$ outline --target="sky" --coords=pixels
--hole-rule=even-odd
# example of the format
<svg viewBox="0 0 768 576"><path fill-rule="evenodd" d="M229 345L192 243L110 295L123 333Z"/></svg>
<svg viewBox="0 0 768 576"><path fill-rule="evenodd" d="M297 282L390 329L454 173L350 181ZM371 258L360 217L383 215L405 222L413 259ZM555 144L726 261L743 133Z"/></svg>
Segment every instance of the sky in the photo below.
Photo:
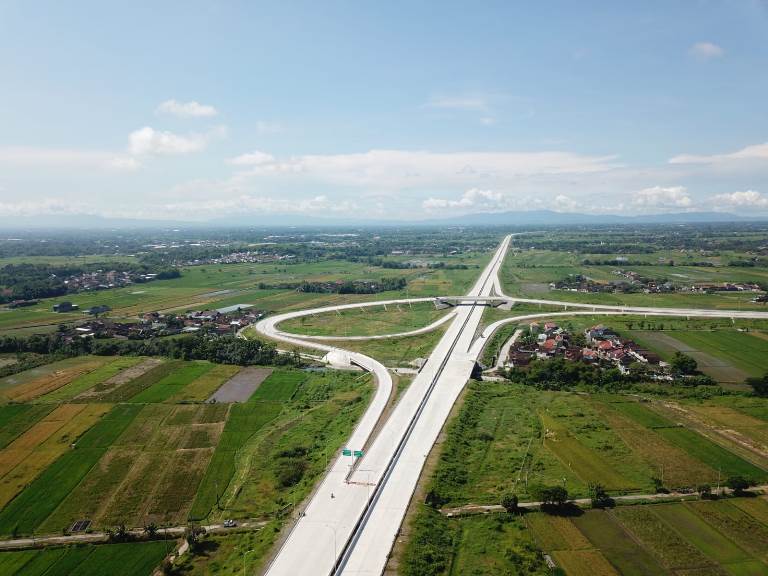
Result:
<svg viewBox="0 0 768 576"><path fill-rule="evenodd" d="M554 1L423 1L115 2L0 0L0 220L81 214L109 217L198 221L254 215L291 214L356 219L424 219L473 213L542 209L569 212L624 215L713 210L768 217L768 0Z"/></svg>

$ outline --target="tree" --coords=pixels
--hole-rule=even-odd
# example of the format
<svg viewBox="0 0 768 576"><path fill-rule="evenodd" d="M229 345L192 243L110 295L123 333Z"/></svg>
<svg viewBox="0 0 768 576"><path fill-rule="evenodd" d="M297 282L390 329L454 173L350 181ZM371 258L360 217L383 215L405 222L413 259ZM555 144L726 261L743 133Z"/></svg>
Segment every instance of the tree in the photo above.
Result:
<svg viewBox="0 0 768 576"><path fill-rule="evenodd" d="M534 498L540 501L543 507L550 506L560 507L566 503L568 499L568 491L563 487L558 485L552 486L537 485L529 488L529 491Z"/></svg>
<svg viewBox="0 0 768 576"><path fill-rule="evenodd" d="M726 486L733 490L736 494L741 494L750 487L755 485L754 481L750 479L740 475L736 475L728 478L726 482Z"/></svg>
<svg viewBox="0 0 768 576"><path fill-rule="evenodd" d="M591 502L592 508L599 508L605 506L610 499L604 487L599 483L589 483L588 487L588 491Z"/></svg>
<svg viewBox="0 0 768 576"><path fill-rule="evenodd" d="M761 377L751 377L746 379L745 383L753 388L753 393L757 396L764 397L768 397L768 372Z"/></svg>
<svg viewBox="0 0 768 576"><path fill-rule="evenodd" d="M106 532L109 541L114 542L125 542L129 540L131 536L130 532L127 529L125 524L122 523L112 529L107 529Z"/></svg>
<svg viewBox="0 0 768 576"><path fill-rule="evenodd" d="M185 538L189 546L190 551L194 553L199 547L202 536L206 534L206 530L202 526L191 524L187 528L185 534Z"/></svg>
<svg viewBox="0 0 768 576"><path fill-rule="evenodd" d="M698 367L697 363L695 359L679 351L675 353L675 354L671 362L672 371L677 374L684 375L689 375L693 374L697 371Z"/></svg>
<svg viewBox="0 0 768 576"><path fill-rule="evenodd" d="M710 498L712 494L712 490L710 484L702 484L698 485L696 489L701 499L705 499Z"/></svg>
<svg viewBox="0 0 768 576"><path fill-rule="evenodd" d="M516 512L518 507L518 498L516 494L509 493L502 496L501 504L509 514Z"/></svg>
<svg viewBox="0 0 768 576"><path fill-rule="evenodd" d="M150 523L144 526L144 533L149 540L153 539L157 536L158 532L158 527L154 522L150 522Z"/></svg>

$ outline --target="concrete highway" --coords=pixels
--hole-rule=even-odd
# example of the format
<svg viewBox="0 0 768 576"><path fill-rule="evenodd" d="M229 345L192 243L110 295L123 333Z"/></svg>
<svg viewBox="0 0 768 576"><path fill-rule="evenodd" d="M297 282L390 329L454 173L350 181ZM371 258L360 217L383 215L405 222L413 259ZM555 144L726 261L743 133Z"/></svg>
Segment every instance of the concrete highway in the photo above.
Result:
<svg viewBox="0 0 768 576"><path fill-rule="evenodd" d="M610 306L510 297L504 295L498 273L511 238L507 236L469 293L448 316L411 334L424 332L450 320L450 325L425 364L374 438L370 438L383 412L392 389L391 375L381 363L360 353L350 352L323 342L343 338L311 337L283 332L277 326L286 319L352 308L431 301L435 298L401 299L326 307L277 315L261 321L255 326L258 332L285 343L323 350L337 362L355 364L373 373L378 384L374 398L345 447L356 451L371 443L363 458L340 457L335 460L267 570L269 576L319 575L381 575L427 456L486 343L498 328L506 323L551 316L636 314L662 316L750 318L768 318L768 312ZM537 313L505 318L487 327L476 337L484 307L479 304L495 296L511 301L563 306L579 311ZM350 339L383 338L397 336L391 334L368 337L346 337ZM478 297L476 306L471 296Z"/></svg>
<svg viewBox="0 0 768 576"><path fill-rule="evenodd" d="M459 392L466 382L474 364L466 355L482 316L483 307L470 304L457 307L451 324L426 363L409 387L363 457L359 461L349 477L352 457L340 457L333 464L268 569L266 574L274 576L380 573L416 483L424 460ZM353 450L362 449L384 406L374 406L380 398L385 404L391 389L391 377L380 363L361 354L347 353L353 362L373 371L377 380L378 388L372 404L363 416L347 446ZM281 341L339 353L337 348L282 332L275 327L284 320L308 313L300 312L268 318L257 324L257 331ZM470 292L470 296L490 296L496 274L508 247L508 237L502 243ZM345 307L332 307L311 312L316 313ZM411 300L388 301L388 303L405 303ZM428 298L414 301L433 301Z"/></svg>

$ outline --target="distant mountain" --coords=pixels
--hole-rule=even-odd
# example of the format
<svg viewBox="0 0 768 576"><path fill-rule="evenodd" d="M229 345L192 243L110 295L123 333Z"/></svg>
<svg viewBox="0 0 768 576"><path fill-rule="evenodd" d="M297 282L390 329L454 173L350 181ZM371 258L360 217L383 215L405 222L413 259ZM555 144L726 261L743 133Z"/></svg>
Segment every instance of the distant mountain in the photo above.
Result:
<svg viewBox="0 0 768 576"><path fill-rule="evenodd" d="M94 215L68 215L56 216L50 215L0 220L0 228L7 230L40 229L166 229L263 227L267 228L288 227L445 226L512 226L517 227L587 225L592 224L662 224L748 222L768 221L768 217L746 217L728 213L714 212L691 212L630 216L554 212L549 210L533 210L495 213L478 213L446 218L424 219L415 221L374 219L330 218L300 214L267 214L263 213L239 214L202 221L158 220L108 218Z"/></svg>
<svg viewBox="0 0 768 576"><path fill-rule="evenodd" d="M623 223L630 224L634 223L653 224L740 222L768 220L768 218L748 218L733 214L717 212L690 212L631 216L582 214L583 213L563 213L546 210L528 211L505 212L499 213L479 213L445 219L424 221L433 224L505 226L556 225L611 224Z"/></svg>

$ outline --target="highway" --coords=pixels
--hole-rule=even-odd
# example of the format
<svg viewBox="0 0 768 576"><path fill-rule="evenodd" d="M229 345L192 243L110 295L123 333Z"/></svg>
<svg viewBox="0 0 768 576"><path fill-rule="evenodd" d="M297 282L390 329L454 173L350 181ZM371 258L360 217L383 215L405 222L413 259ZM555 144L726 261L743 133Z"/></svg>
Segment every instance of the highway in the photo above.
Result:
<svg viewBox="0 0 768 576"><path fill-rule="evenodd" d="M352 457L340 457L333 464L266 572L269 576L278 576L381 573L425 459L456 398L467 380L474 364L467 354L482 316L483 306L470 305L457 306L452 322L421 371L413 381L347 481ZM391 377L380 363L361 354L348 353L353 362L373 370L379 387L371 405L362 418L347 445L352 450L362 449L377 421L384 406L375 406L382 396L384 405L391 389ZM275 328L281 321L307 313L307 311L269 318L257 324L258 331L280 341L337 352L337 348L284 333ZM490 295L494 285L493 281L508 247L509 238L505 238L468 295L473 296ZM332 307L312 312L322 312L343 307ZM433 301L429 298L415 301Z"/></svg>
<svg viewBox="0 0 768 576"><path fill-rule="evenodd" d="M425 364L376 435L372 437L392 390L392 377L381 363L360 353L346 351L324 340L345 340L340 337L312 337L282 332L277 326L287 319L345 309L436 300L432 298L401 299L341 305L280 314L260 321L255 327L259 333L289 344L315 348L372 372L376 379L377 389L372 401L346 445L350 450L359 450L370 444L364 455L353 464L353 457L337 457L266 571L269 576L318 575L379 575L383 570L427 456L467 380L483 347L498 328L506 323L551 316L640 314L657 316L768 318L768 312L596 305L512 297L503 294L498 272L511 240L509 235L503 241L467 296L440 299L462 301L450 314L427 327L409 333L422 333L450 320L450 325ZM477 334L485 303L499 299L573 308L577 311L530 314L501 319ZM346 338L349 339L388 338L397 334Z"/></svg>

